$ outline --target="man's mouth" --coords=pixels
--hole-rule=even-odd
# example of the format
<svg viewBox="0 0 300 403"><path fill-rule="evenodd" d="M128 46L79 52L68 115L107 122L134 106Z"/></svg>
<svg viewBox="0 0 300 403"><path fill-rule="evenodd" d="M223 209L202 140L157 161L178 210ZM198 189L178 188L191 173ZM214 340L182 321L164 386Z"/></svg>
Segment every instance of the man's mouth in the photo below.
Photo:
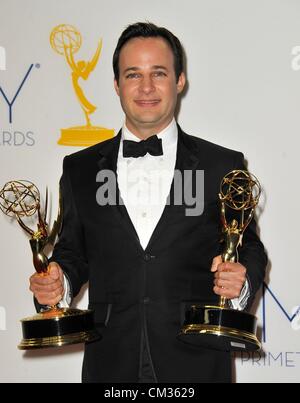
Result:
<svg viewBox="0 0 300 403"><path fill-rule="evenodd" d="M160 100L158 99L155 99L151 100L136 100L134 101L138 106L143 107L153 107L159 104L160 102Z"/></svg>

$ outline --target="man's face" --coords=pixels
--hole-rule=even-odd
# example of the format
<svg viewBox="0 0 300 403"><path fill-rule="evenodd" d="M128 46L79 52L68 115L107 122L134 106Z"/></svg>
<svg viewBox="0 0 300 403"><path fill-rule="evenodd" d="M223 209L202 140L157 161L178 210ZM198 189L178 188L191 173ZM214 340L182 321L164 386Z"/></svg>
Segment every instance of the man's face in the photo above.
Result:
<svg viewBox="0 0 300 403"><path fill-rule="evenodd" d="M119 83L115 82L115 89L120 98L121 104L126 116L126 124L129 130L139 136L155 134L162 130L169 124L173 117L177 101L177 95L183 90L185 82L185 77L182 72L177 83L174 68L174 57L171 49L165 40L158 38L135 38L128 41L121 50L119 61Z"/></svg>

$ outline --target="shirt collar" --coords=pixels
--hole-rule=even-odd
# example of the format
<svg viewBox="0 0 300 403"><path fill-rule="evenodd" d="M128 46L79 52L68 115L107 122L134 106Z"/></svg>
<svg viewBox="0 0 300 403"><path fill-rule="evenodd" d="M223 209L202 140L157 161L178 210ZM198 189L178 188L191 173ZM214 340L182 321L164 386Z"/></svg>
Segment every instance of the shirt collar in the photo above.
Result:
<svg viewBox="0 0 300 403"><path fill-rule="evenodd" d="M159 139L162 139L162 145L163 149L172 145L176 143L177 142L178 132L177 124L176 123L175 118L173 118L169 125L159 133L155 133ZM138 142L142 140L139 138L131 132L130 132L125 123L124 124L122 130L122 140L129 140Z"/></svg>

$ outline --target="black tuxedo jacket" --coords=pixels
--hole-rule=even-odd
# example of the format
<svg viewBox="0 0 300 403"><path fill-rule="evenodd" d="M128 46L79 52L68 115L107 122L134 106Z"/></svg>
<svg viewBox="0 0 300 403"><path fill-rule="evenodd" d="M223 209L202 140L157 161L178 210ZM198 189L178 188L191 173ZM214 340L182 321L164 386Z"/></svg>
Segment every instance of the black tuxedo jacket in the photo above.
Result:
<svg viewBox="0 0 300 403"><path fill-rule="evenodd" d="M101 184L96 181L98 172L105 169L116 172L116 168L121 132L114 138L74 154L65 158L61 186L64 208L64 225L51 260L59 263L69 278L74 297L85 282L89 281L89 307L95 310L96 324L103 336L103 340L86 344L83 368L83 382L137 382L141 363L142 346L146 345L158 382L231 382L231 365L230 354L211 351L183 344L176 337L182 324L185 304L191 302L217 302L218 298L213 292L213 275L210 271L212 259L221 252L220 211L218 197L220 181L232 169L243 169L243 155L239 153L186 134L179 127L176 170L204 170L204 212L199 216L185 216L185 205L175 205L170 198L145 250L141 247L138 237L124 205L99 205L96 200L96 193ZM245 233L239 261L246 266L251 289L249 306L264 277L266 258L263 245L256 234L256 225L254 219ZM189 185L194 186L193 178Z"/></svg>

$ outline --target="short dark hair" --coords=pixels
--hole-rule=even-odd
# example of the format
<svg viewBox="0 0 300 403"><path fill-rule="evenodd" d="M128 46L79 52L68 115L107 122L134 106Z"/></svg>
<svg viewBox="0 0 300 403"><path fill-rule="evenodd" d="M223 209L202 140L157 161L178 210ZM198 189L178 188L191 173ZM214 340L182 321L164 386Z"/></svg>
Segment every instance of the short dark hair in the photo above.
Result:
<svg viewBox="0 0 300 403"><path fill-rule="evenodd" d="M138 22L128 26L122 33L119 39L115 50L113 56L113 67L115 80L118 82L119 80L119 62L120 52L123 46L131 39L140 37L144 38L159 37L165 40L170 47L172 51L174 58L174 66L177 83L179 78L179 77L183 70L183 49L181 44L178 38L172 33L164 27L159 27L152 23L148 22Z"/></svg>

